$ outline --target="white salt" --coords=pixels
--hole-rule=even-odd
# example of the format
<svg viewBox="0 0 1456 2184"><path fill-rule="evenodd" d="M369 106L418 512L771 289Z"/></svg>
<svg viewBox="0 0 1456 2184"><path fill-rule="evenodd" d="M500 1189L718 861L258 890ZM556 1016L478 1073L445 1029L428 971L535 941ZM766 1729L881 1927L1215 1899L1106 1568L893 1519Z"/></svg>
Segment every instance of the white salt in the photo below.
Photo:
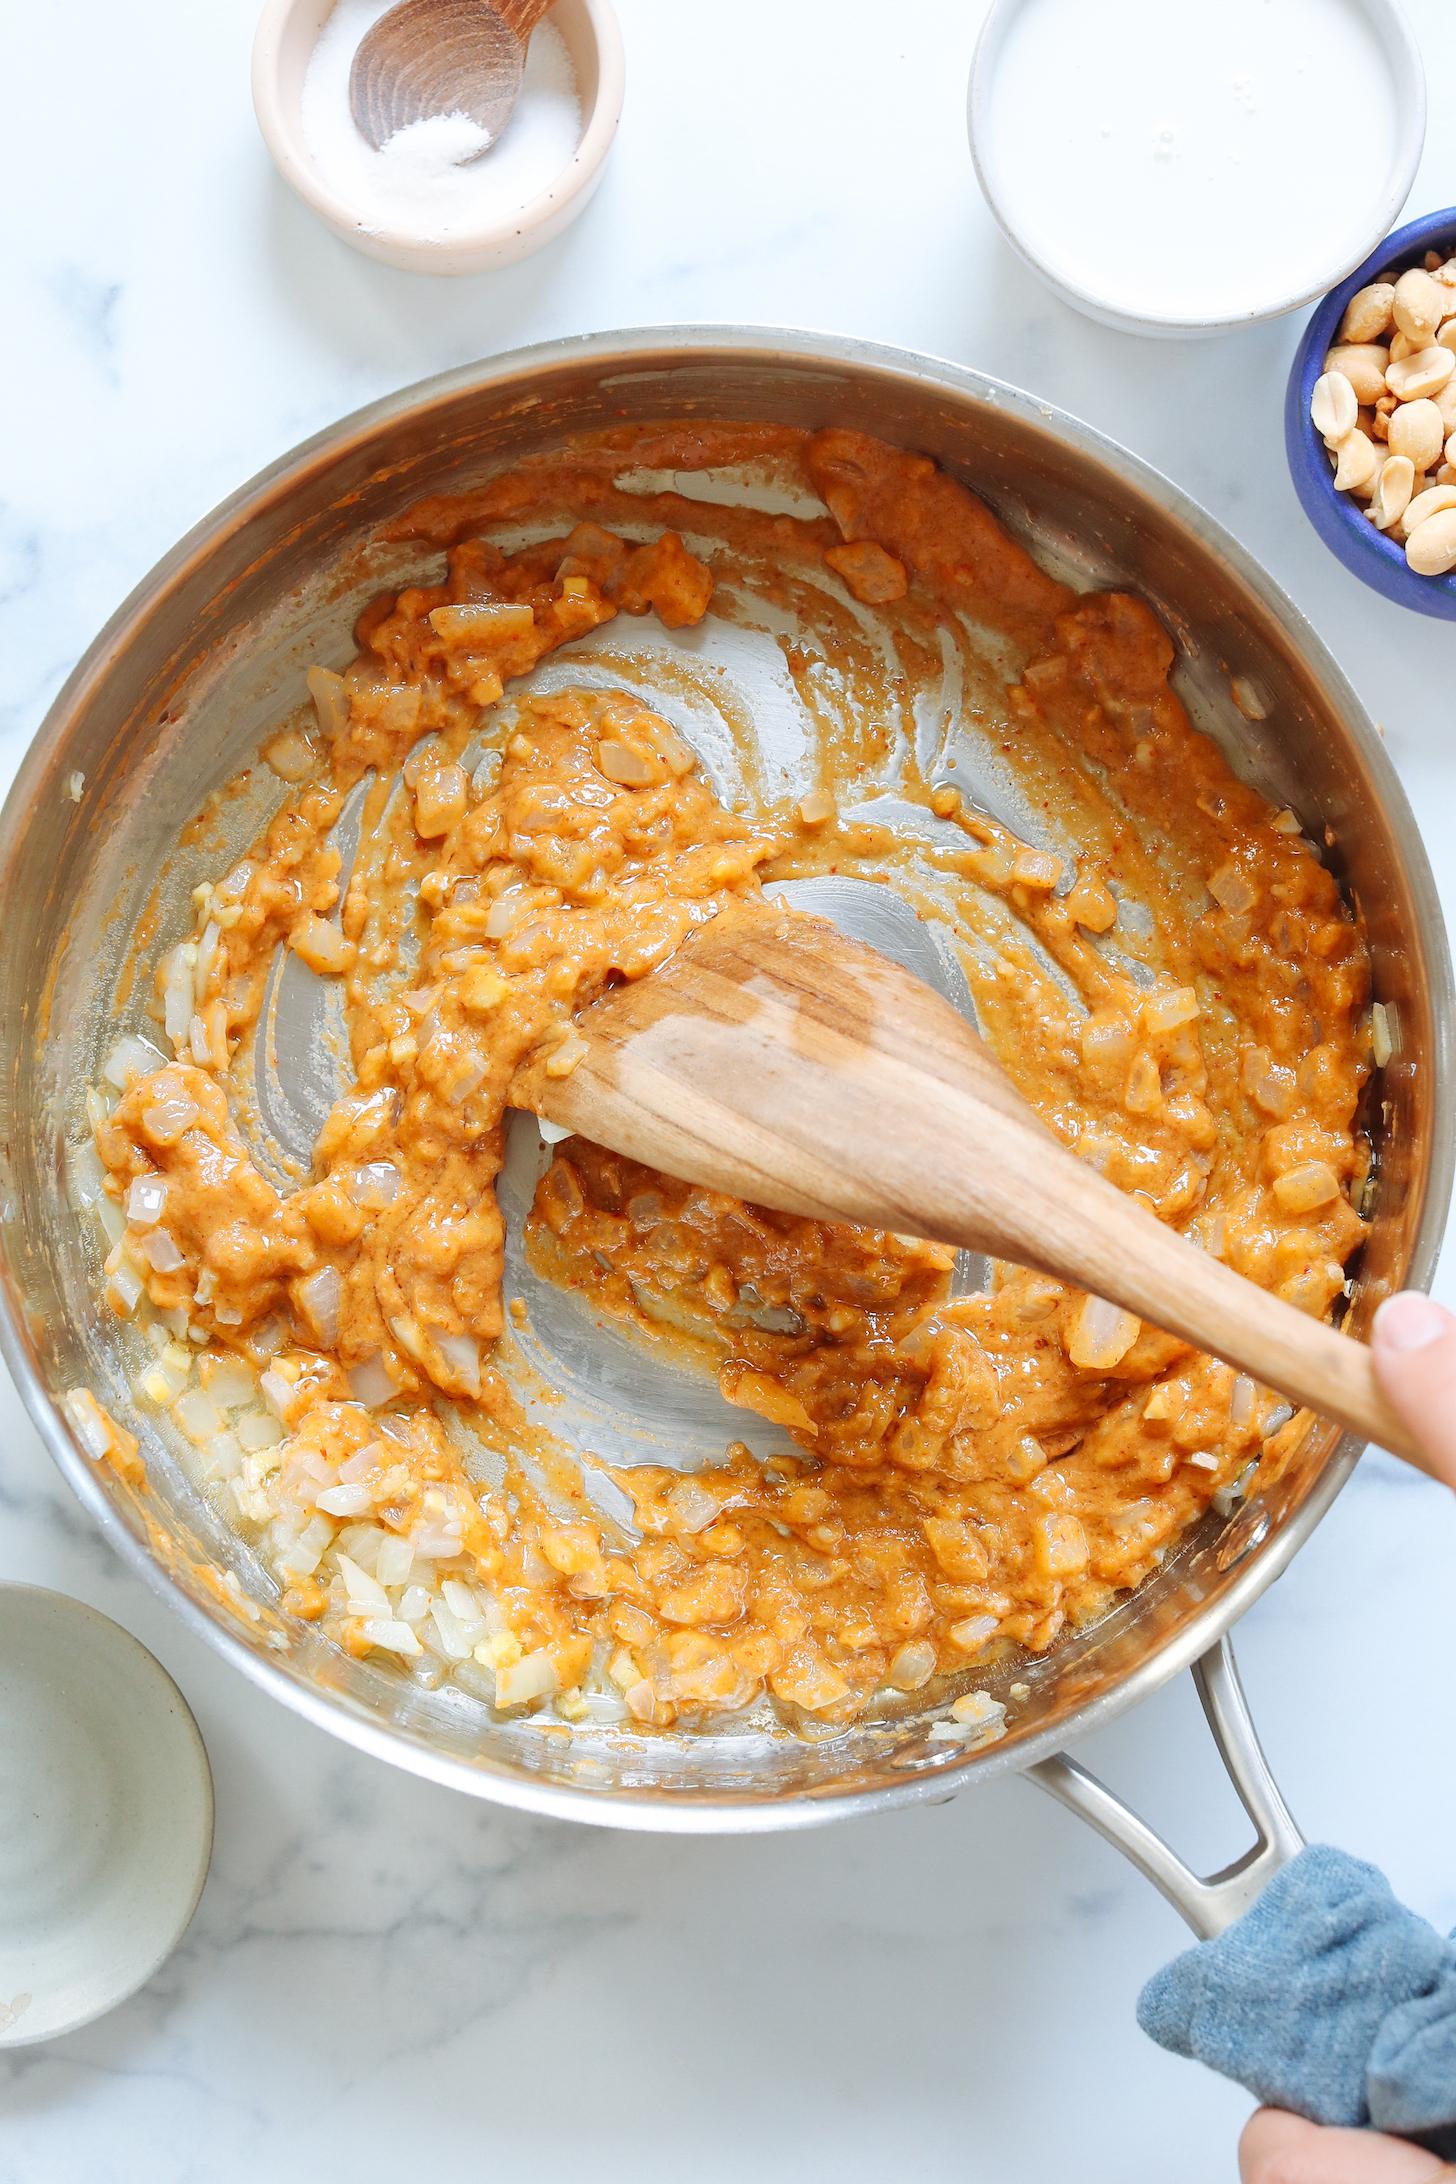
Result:
<svg viewBox="0 0 1456 2184"><path fill-rule="evenodd" d="M379 151L357 130L349 106L349 78L357 45L394 0L337 0L310 58L300 100L305 143L321 179L354 209L357 226L365 233L403 232L415 239L456 240L521 209L558 179L575 155L582 132L582 112L571 62L559 32L547 22L530 39L519 100L509 122L492 145L488 133L461 111L427 117L396 133Z"/></svg>

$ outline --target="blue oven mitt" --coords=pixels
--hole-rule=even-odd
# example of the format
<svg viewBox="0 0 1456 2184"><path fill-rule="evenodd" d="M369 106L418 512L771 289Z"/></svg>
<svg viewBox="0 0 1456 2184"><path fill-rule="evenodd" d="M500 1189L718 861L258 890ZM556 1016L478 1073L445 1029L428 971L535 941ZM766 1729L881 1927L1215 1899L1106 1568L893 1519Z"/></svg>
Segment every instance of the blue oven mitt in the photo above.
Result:
<svg viewBox="0 0 1456 2184"><path fill-rule="evenodd" d="M1261 2100L1321 2124L1368 2127L1413 2140L1445 2158L1456 2159L1456 1944L1397 1902L1377 1869L1327 1846L1309 1846L1276 1876L1247 1913L1224 1933L1185 1952L1150 1980L1138 2001L1142 2028L1167 2049L1201 2062L1244 2084Z"/></svg>

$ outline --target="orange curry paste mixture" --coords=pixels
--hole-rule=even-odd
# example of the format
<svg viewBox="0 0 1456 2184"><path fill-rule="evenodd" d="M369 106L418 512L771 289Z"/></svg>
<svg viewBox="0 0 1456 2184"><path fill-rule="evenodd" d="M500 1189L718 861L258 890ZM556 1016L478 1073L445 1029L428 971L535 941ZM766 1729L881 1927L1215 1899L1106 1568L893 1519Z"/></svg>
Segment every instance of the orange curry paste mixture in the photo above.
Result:
<svg viewBox="0 0 1456 2184"><path fill-rule="evenodd" d="M572 1018L611 981L650 975L695 924L769 880L831 871L894 879L902 849L892 828L840 809L900 731L886 715L826 730L811 785L721 802L692 748L638 696L610 687L508 691L549 653L619 614L681 628L724 613L740 570L834 599L849 655L870 608L923 660L948 628L980 632L980 721L1032 798L1067 818L1077 861L1015 836L902 747L895 793L922 813L982 1030L1023 1093L1068 1144L1232 1266L1317 1316L1332 1310L1361 1235L1367 960L1332 879L1292 818L1237 781L1170 691L1171 642L1137 599L1075 595L1046 575L972 496L925 461L852 434L729 427L618 437L498 480L473 502L422 508L413 535L448 552L443 576L372 604L345 674L312 673L313 705L266 748L287 795L252 851L198 897L196 929L160 966L154 1010L176 1059L133 1064L97 1116L97 1147L126 1226L106 1263L114 1308L173 1331L146 1385L210 1457L203 1474L279 1577L284 1610L432 1681L451 1674L498 1707L649 1725L703 1722L768 1700L789 1723L829 1726L1082 1624L1147 1575L1192 1520L1276 1444L1288 1408L1225 1367L1042 1276L1001 1265L985 1293L954 1295L942 1247L780 1215L671 1180L573 1138L555 1147L527 1224L533 1266L602 1313L686 1348L730 1400L779 1429L767 1463L733 1441L708 1471L619 1470L636 1522L610 1522L582 1485L593 1461L527 1421L498 1360L512 1333L495 1184L514 1072L528 1054L565 1073L582 1051ZM301 1177L269 1169L249 1127L249 1055L280 949L341 997L351 1078ZM820 509L789 517L627 493L620 473L772 456ZM506 555L483 533L559 512L559 536ZM357 809L360 846L347 865L332 832Z"/></svg>

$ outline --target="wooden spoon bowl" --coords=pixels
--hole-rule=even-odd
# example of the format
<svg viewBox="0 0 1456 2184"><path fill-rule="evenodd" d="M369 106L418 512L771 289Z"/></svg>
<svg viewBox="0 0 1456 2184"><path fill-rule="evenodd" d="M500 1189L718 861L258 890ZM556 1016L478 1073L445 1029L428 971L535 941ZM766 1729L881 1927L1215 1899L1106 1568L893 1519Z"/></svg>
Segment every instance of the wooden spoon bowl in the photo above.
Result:
<svg viewBox="0 0 1456 2184"><path fill-rule="evenodd" d="M377 150L402 129L435 115L463 113L487 134L486 152L509 123L521 90L527 41L553 0L401 0L374 24L356 49L350 77L350 103L355 124Z"/></svg>

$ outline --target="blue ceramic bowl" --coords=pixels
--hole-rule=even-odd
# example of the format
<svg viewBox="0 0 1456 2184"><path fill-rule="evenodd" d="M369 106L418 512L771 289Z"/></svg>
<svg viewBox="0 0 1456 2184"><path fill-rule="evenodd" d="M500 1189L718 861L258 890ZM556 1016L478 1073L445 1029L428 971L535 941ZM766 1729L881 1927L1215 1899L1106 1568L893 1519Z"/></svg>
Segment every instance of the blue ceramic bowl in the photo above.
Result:
<svg viewBox="0 0 1456 2184"><path fill-rule="evenodd" d="M1309 418L1312 393L1351 297L1364 286L1422 263L1427 250L1439 251L1443 258L1456 254L1456 207L1420 218L1399 229L1326 298L1309 322L1294 361L1286 395L1285 432L1288 461L1298 497L1318 533L1349 570L1373 588L1399 604L1431 616L1456 621L1456 570L1442 577L1423 577L1408 569L1402 543L1374 529L1355 497L1334 490L1332 470L1322 441Z"/></svg>

